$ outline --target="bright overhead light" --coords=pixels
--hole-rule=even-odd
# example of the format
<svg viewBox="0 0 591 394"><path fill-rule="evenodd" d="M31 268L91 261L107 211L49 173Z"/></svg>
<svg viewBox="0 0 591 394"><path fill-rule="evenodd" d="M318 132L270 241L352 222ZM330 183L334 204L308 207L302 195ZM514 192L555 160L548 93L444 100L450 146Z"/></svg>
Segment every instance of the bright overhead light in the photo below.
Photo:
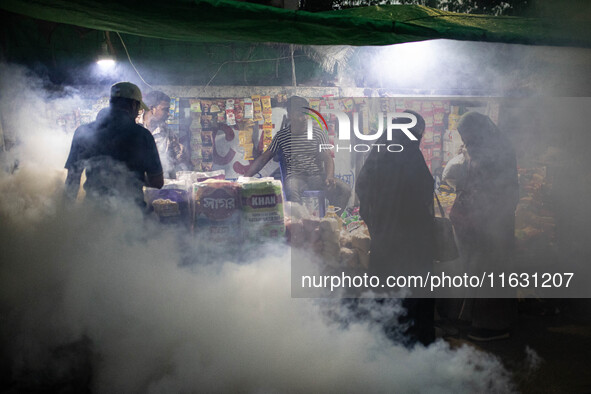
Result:
<svg viewBox="0 0 591 394"><path fill-rule="evenodd" d="M414 42L396 44L375 48L373 58L369 62L368 69L371 78L383 88L411 88L417 86L425 86L425 81L441 80L445 74L441 69L437 69L436 65L441 65L441 59L449 55L445 53L446 44L440 40L430 40L426 41Z"/></svg>
<svg viewBox="0 0 591 394"><path fill-rule="evenodd" d="M115 64L115 60L113 59L99 59L98 61L97 59L97 64L103 68L109 68L114 66Z"/></svg>
<svg viewBox="0 0 591 394"><path fill-rule="evenodd" d="M112 47L110 44L108 35L109 34L105 33L105 41L102 42L101 46L100 53L97 59L97 64L102 67L105 68L113 67L115 64L115 58L112 53L113 52Z"/></svg>

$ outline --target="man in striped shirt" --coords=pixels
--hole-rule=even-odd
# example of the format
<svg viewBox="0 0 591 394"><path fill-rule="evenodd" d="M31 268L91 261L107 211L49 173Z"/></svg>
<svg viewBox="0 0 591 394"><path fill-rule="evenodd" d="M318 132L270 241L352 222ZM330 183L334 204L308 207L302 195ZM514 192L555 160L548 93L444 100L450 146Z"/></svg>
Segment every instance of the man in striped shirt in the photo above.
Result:
<svg viewBox="0 0 591 394"><path fill-rule="evenodd" d="M301 97L294 96L289 99L287 108L289 124L277 132L267 150L260 155L251 165L244 176L252 176L261 170L274 156L278 155L283 163L284 177L284 186L287 200L300 203L303 190L330 190L335 188L334 165L332 157L325 151L320 151L321 144L328 144L328 139L322 131L313 128L313 139L307 139L307 120L304 113L304 107L308 106L307 100Z"/></svg>

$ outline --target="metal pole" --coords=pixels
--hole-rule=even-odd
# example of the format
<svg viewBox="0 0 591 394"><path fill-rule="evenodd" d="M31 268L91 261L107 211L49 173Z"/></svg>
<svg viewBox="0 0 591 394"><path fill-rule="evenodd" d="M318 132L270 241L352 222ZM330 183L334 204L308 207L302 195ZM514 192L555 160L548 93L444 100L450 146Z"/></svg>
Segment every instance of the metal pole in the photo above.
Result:
<svg viewBox="0 0 591 394"><path fill-rule="evenodd" d="M2 125L2 117L0 113L0 142L2 150L2 151L6 151L5 137Z"/></svg>
<svg viewBox="0 0 591 394"><path fill-rule="evenodd" d="M292 86L296 87L297 86L296 77L295 67L294 54L294 45L292 44L290 44L291 59L292 69Z"/></svg>

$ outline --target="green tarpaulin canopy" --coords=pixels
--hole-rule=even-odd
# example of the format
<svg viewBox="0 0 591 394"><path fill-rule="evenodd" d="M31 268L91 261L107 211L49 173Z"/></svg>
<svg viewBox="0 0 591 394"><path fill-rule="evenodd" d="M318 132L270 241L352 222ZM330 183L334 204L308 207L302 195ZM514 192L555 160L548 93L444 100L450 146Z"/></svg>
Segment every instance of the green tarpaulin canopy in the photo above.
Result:
<svg viewBox="0 0 591 394"><path fill-rule="evenodd" d="M113 31L148 37L197 42L236 41L259 42L279 42L312 45L383 45L440 38L463 40L526 44L591 47L591 15L588 7L574 17L534 18L500 17L451 13L416 5L375 6L316 13L289 10L230 0L109 1L89 0L1 0L0 9L43 20L68 24L100 30Z"/></svg>

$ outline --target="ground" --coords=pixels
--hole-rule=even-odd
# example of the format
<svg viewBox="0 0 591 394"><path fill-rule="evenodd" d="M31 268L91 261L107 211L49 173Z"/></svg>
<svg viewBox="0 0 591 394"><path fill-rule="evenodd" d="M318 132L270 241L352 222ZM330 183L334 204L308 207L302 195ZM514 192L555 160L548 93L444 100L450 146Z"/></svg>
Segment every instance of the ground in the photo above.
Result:
<svg viewBox="0 0 591 394"><path fill-rule="evenodd" d="M517 389L521 393L591 393L591 299L573 300L530 300L519 302L519 312L516 324L509 339L487 342L476 342L466 338L470 326L465 321L437 320L437 335L455 348L466 345L497 356L510 373ZM46 376L24 374L15 380L10 377L7 364L0 363L0 393L83 393L90 392L91 368L88 362L88 352L91 347L85 339L55 350L54 358L70 361L74 369L69 371L48 370Z"/></svg>
<svg viewBox="0 0 591 394"><path fill-rule="evenodd" d="M523 393L591 393L591 325L590 300L531 300L521 301L518 319L509 339L487 342L476 342L467 338L468 326L465 322L441 323L438 334L455 347L465 344L496 355L510 372L519 391ZM539 364L528 362L527 349L531 349L540 357Z"/></svg>

